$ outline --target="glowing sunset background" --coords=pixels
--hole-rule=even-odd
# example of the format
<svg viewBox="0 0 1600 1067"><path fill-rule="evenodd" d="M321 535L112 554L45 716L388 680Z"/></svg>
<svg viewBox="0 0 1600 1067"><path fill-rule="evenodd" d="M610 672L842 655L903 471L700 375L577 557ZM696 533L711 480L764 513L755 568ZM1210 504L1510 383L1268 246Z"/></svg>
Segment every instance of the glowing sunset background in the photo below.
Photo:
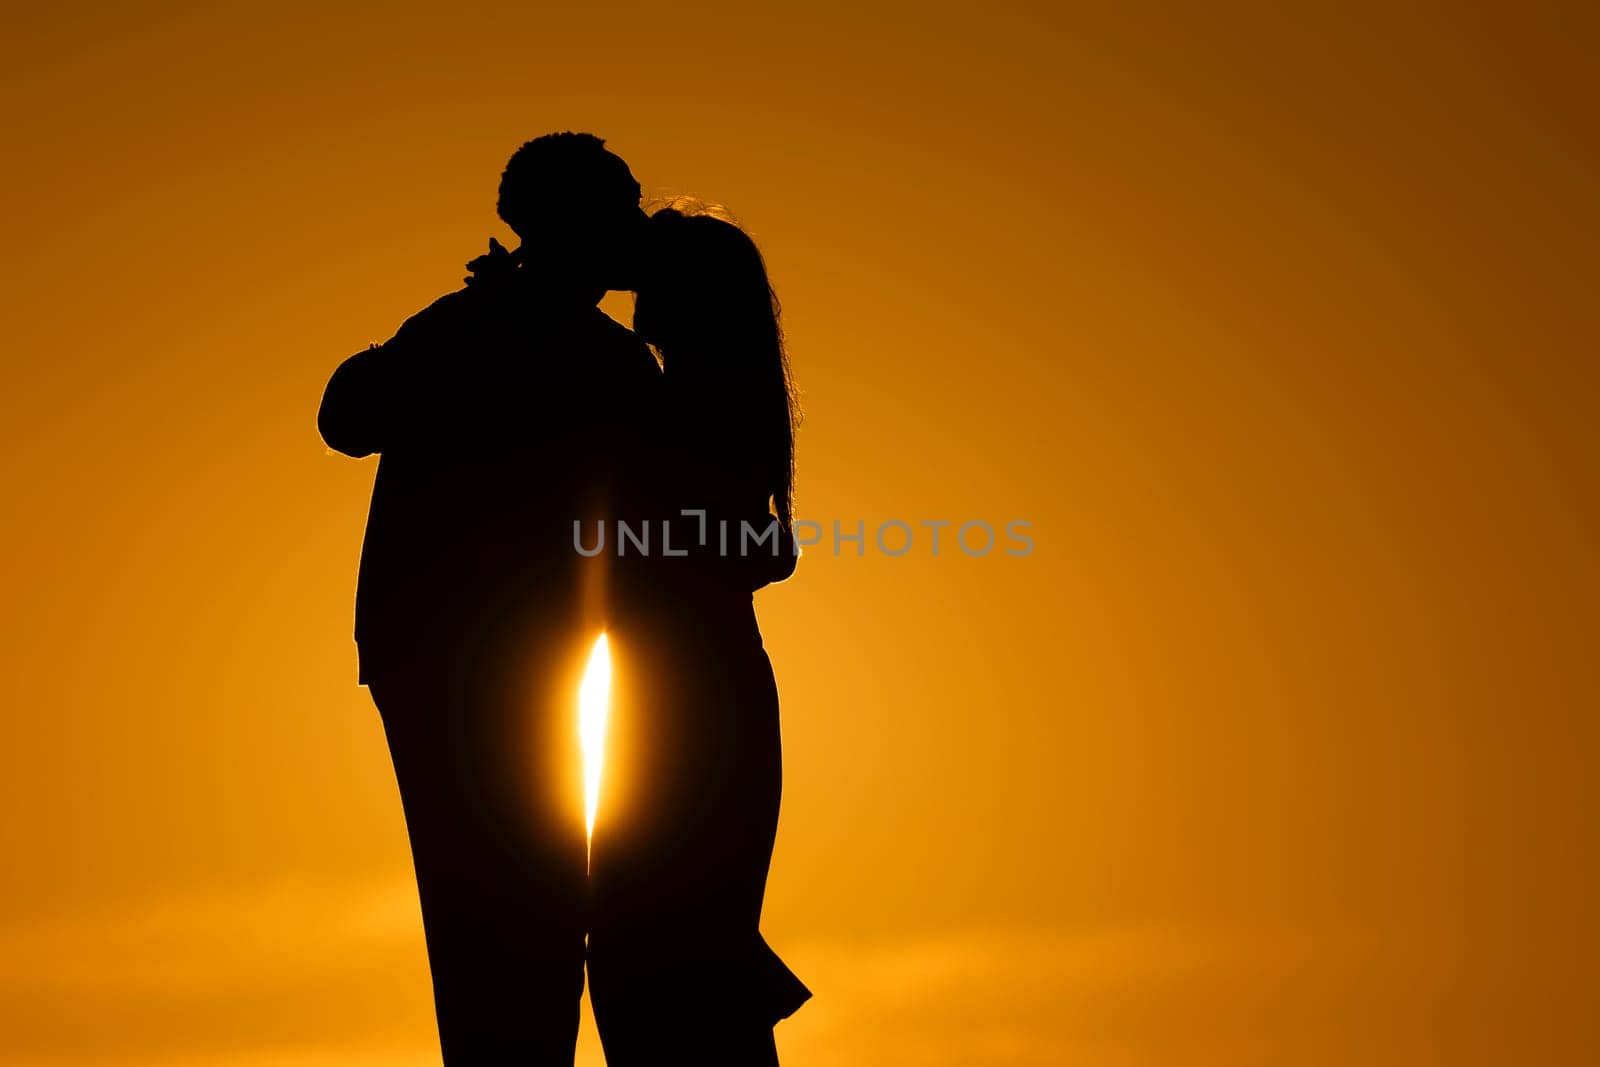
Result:
<svg viewBox="0 0 1600 1067"><path fill-rule="evenodd" d="M0 688L0 1065L410 1066L437 1062L421 930L394 778L349 638L355 570L373 466L324 453L313 426L317 397L333 366L451 287L491 234L497 172L518 142L551 129L592 129L629 161L650 195L691 193L729 205L762 244L780 292L808 416L800 440L799 515L819 521L1030 520L1031 557L810 552L795 580L757 599L783 697L787 788L764 928L817 997L777 1033L794 1067L884 1065L1593 1063L1596 1058L1597 605L1595 16L1581 5L1461 9L1059 7L610 4L589 14L510 5L280 4L17 9L5 26L4 487ZM600 1062L590 1029L579 1062Z"/></svg>

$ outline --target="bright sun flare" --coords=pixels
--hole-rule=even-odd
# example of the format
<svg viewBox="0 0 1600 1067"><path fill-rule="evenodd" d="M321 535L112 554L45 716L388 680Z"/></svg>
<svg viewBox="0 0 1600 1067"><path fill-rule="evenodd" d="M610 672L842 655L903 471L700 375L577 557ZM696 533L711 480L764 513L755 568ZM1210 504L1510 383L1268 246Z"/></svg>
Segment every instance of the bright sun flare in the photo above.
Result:
<svg viewBox="0 0 1600 1067"><path fill-rule="evenodd" d="M591 839L594 830L602 769L612 671L607 636L602 632L594 644L579 690L579 729L582 754L587 832Z"/></svg>

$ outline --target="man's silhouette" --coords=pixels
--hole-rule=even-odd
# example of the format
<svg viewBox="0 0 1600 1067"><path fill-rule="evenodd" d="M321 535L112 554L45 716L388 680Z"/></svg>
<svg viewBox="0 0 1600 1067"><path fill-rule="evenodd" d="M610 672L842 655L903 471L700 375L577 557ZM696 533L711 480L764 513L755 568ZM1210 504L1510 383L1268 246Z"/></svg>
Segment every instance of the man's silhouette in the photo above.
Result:
<svg viewBox="0 0 1600 1067"><path fill-rule="evenodd" d="M634 494L628 472L656 398L658 367L642 342L595 307L606 289L628 288L644 222L639 187L625 163L591 135L564 133L534 139L514 153L501 178L498 213L523 242L515 254L496 249L483 276L410 318L391 340L345 360L328 383L318 420L326 444L352 457L381 453L362 554L356 609L360 669L383 719L401 793L420 894L442 1046L447 1065L573 1062L583 984L585 841L570 782L576 757L573 700L582 642L593 637L581 558L572 545L574 519L590 530Z"/></svg>

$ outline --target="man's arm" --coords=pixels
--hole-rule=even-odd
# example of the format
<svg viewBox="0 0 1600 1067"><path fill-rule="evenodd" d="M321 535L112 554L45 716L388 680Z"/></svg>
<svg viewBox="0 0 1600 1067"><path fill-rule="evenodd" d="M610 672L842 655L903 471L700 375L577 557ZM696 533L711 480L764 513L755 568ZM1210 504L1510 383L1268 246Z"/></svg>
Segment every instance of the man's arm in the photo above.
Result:
<svg viewBox="0 0 1600 1067"><path fill-rule="evenodd" d="M361 458L383 450L384 438L383 413L393 406L391 399L382 395L391 378L385 372L385 348L374 345L367 350L350 357L340 364L327 384L318 413L318 429L325 443L334 450L355 458Z"/></svg>
<svg viewBox="0 0 1600 1067"><path fill-rule="evenodd" d="M391 340L349 357L335 370L326 387L318 415L318 429L325 443L334 450L357 459L385 450L424 397L426 364L464 298L464 290L447 295L406 321Z"/></svg>

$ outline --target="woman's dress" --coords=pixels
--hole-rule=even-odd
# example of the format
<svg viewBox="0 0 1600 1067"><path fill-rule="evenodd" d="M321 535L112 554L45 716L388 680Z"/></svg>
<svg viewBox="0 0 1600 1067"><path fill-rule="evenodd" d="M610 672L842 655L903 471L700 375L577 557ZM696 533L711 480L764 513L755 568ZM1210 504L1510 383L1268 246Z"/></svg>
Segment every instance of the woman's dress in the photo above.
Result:
<svg viewBox="0 0 1600 1067"><path fill-rule="evenodd" d="M782 783L778 693L753 609L752 590L794 571L793 542L784 536L774 556L771 541L739 554L740 520L762 530L770 520L763 505L720 484L679 477L676 498L706 508L706 545L700 546L697 517L674 519L670 543L686 557L655 555L634 570L632 604L612 623L615 670L602 802L591 859L594 906L589 945L591 995L610 1067L642 1063L776 1063L770 1028L797 1009L811 994L768 946L758 927L777 827ZM737 466L702 456L688 461L692 470L730 472L738 484ZM728 555L720 552L720 522L729 522Z"/></svg>

